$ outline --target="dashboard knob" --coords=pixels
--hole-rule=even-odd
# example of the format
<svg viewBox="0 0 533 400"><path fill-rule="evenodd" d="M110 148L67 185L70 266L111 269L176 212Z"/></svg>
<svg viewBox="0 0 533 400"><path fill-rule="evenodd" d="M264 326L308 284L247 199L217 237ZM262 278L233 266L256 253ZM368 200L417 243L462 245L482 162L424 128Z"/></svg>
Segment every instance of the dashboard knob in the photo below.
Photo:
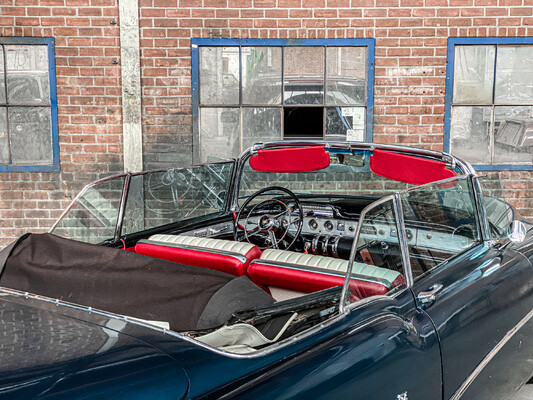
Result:
<svg viewBox="0 0 533 400"><path fill-rule="evenodd" d="M318 223L316 219L311 219L308 223L309 227L313 230L316 230L318 227Z"/></svg>
<svg viewBox="0 0 533 400"><path fill-rule="evenodd" d="M327 220L324 224L324 228L328 231L332 231L334 227L333 223L329 220Z"/></svg>

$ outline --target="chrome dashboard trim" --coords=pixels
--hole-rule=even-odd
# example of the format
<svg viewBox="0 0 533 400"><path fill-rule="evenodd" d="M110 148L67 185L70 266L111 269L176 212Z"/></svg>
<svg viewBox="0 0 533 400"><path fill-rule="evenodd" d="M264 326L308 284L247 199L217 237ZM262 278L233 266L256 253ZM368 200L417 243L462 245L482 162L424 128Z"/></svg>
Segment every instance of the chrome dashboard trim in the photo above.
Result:
<svg viewBox="0 0 533 400"><path fill-rule="evenodd" d="M321 243L322 251L322 255L324 256L328 256L328 252L327 248L329 240L330 240L331 236L327 235L324 235L324 239Z"/></svg>
<svg viewBox="0 0 533 400"><path fill-rule="evenodd" d="M339 258L338 251L338 245L340 240L342 236L338 235L334 240L332 246L332 253L333 257L338 258Z"/></svg>

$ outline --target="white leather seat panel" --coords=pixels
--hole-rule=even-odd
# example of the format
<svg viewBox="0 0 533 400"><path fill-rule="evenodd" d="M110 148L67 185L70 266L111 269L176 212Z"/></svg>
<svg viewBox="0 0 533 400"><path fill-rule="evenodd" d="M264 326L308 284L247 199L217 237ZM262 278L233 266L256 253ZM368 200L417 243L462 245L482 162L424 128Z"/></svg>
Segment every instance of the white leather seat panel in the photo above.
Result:
<svg viewBox="0 0 533 400"><path fill-rule="evenodd" d="M254 245L246 242L239 242L227 240L207 238L189 236L185 236L162 234L158 234L150 237L149 240L157 242L192 247L196 247L205 249L209 249L245 255L254 247Z"/></svg>
<svg viewBox="0 0 533 400"><path fill-rule="evenodd" d="M310 267L343 273L347 272L348 261L324 256L298 253L283 250L271 249L267 249L262 254L259 260L255 262L261 262L261 261L293 265L295 266ZM399 272L358 262L354 262L352 269L352 276L356 276L381 279L391 283L401 274Z"/></svg>

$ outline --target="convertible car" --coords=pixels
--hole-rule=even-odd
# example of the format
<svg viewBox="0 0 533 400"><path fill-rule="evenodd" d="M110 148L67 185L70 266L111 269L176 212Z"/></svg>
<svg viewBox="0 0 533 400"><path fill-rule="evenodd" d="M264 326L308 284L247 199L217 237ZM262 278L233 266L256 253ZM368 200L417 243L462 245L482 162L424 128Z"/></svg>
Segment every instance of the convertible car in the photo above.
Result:
<svg viewBox="0 0 533 400"><path fill-rule="evenodd" d="M448 154L404 147L357 143L288 141L256 144L235 160L168 170L121 175L88 185L76 198L48 234L26 234L0 252L0 304L1 326L0 399L350 399L409 400L505 399L533 376L533 227L502 199L496 178L478 176L469 164Z"/></svg>

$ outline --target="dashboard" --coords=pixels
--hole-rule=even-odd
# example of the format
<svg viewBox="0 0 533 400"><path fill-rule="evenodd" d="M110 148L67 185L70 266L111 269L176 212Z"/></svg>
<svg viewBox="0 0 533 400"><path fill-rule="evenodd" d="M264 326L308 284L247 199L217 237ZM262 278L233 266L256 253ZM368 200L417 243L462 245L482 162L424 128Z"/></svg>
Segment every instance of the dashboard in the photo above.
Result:
<svg viewBox="0 0 533 400"><path fill-rule="evenodd" d="M301 234L305 241L307 250L311 253L346 258L351 248L358 222L359 215L354 214L348 215L339 208L331 205L306 202L301 202L304 218ZM455 228L445 225L438 225L416 221L406 221L406 237L408 246L414 246L434 250L449 252L457 252L471 245L473 240L470 236L472 232L462 226ZM365 243L378 242L385 248L392 245L398 246L398 234L395 222L391 220L381 220L377 219L365 222L361 231L360 246ZM253 224L258 222L260 217L250 217L248 223ZM289 232L296 233L296 223L289 225ZM294 210L291 214L291 222L300 214ZM287 204L292 208L294 204Z"/></svg>

